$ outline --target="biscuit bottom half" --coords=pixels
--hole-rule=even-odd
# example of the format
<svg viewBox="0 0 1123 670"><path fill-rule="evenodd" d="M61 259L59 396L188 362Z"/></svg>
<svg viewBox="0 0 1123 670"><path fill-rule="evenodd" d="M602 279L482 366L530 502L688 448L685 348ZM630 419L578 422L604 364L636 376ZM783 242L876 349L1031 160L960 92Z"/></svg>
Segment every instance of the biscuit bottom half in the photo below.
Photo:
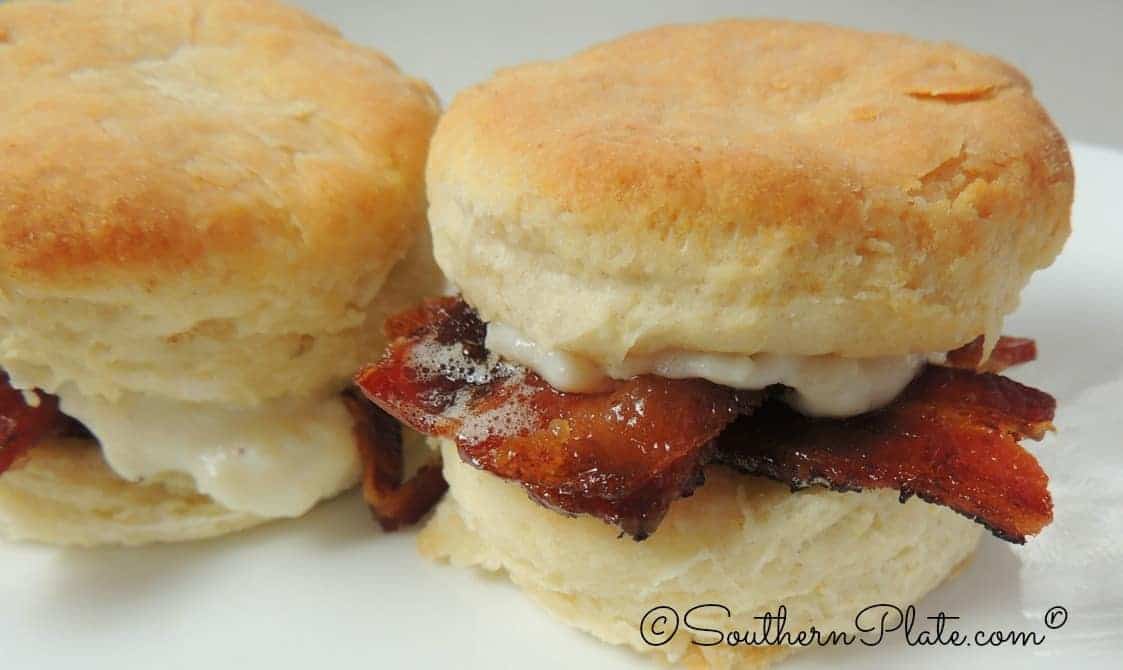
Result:
<svg viewBox="0 0 1123 670"><path fill-rule="evenodd" d="M172 475L139 483L127 481L113 472L105 462L97 443L90 439L52 439L35 446L22 465L6 472L0 479L0 536L54 544L87 546L107 544L137 545L155 542L172 542L214 537L264 523L268 518L227 509L196 490L189 476Z"/></svg>
<svg viewBox="0 0 1123 670"><path fill-rule="evenodd" d="M700 646L691 641L712 642L717 636L704 630L760 632L759 616L787 608L786 630L793 635L814 625L819 631L855 632L855 615L868 606L887 602L904 609L964 566L977 546L983 528L945 508L913 500L901 505L895 491L843 493L814 489L793 493L783 485L714 466L706 471L706 483L691 497L676 501L653 537L637 543L597 519L561 515L532 502L520 486L463 464L450 441L439 441L450 491L418 538L422 554L458 565L502 572L558 618L605 641L691 667L724 668L761 668L800 647L730 645ZM646 613L658 606L672 607L681 618L691 607L706 604L723 604L730 612L712 607L696 610L690 621L694 632L682 624L670 640L656 647L646 643L641 625Z"/></svg>

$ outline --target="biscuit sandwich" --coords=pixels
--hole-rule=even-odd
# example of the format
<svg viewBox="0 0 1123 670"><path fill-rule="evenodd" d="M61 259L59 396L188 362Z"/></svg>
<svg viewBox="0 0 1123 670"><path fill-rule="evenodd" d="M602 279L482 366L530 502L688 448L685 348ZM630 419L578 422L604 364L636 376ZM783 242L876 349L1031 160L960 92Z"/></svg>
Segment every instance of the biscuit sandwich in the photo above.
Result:
<svg viewBox="0 0 1123 670"><path fill-rule="evenodd" d="M953 46L813 24L734 20L655 28L591 48L567 59L516 66L458 94L437 127L426 171L436 261L460 294L428 301L387 324L393 340L384 358L360 371L356 382L379 407L428 436L442 453L449 492L419 539L424 554L503 573L560 618L602 639L673 661L720 667L761 665L791 651L787 646L732 646L684 631L655 645L645 642L642 617L655 606L725 605L693 622L714 631L756 629L753 617L786 607L788 630L852 631L855 612L876 602L911 604L965 564L986 528L1007 541L1024 542L1053 518L1046 474L1019 442L1050 430L1054 399L997 373L1037 355L1033 341L1002 336L1002 325L1033 272L1051 264L1068 236L1074 177L1066 144L1018 71L994 58Z"/></svg>
<svg viewBox="0 0 1123 670"><path fill-rule="evenodd" d="M208 537L305 512L317 502L355 484L361 472L353 418L343 394L356 367L383 352L382 320L441 288L425 225L424 162L439 106L428 85L403 74L385 55L346 42L334 28L272 0L15 2L0 6L0 148L0 422L0 535L63 544L142 543Z"/></svg>

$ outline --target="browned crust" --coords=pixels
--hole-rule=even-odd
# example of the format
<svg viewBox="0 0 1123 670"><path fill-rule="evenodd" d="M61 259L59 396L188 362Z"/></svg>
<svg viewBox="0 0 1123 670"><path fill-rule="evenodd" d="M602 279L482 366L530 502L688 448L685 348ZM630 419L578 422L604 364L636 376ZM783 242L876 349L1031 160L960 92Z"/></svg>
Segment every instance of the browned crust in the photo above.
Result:
<svg viewBox="0 0 1123 670"><path fill-rule="evenodd" d="M151 284L176 281L184 273L259 278L333 264L343 268L367 262L387 269L406 251L423 216L422 169L437 109L429 86L403 75L384 54L347 43L334 30L300 11L268 0L111 2L80 0L69 3L13 3L0 6L0 83L6 94L0 125L0 263L4 275L27 283L79 287L126 278Z"/></svg>

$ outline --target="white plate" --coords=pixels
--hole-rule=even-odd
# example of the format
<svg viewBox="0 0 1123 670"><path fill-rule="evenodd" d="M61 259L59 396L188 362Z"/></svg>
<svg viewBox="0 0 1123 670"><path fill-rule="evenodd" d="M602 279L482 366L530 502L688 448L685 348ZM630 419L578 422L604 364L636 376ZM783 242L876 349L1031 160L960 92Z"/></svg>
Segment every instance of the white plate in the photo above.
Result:
<svg viewBox="0 0 1123 670"><path fill-rule="evenodd" d="M205 669L250 664L271 669L436 667L631 668L657 667L629 652L601 644L552 620L503 580L427 562L415 555L413 533L383 535L375 530L360 499L352 494L331 502L298 521L275 524L222 540L129 550L60 550L38 546L0 545L0 667L111 669L149 667ZM1022 630L1046 633L1045 644L1029 649L910 648L898 637L874 649L815 650L794 658L784 668L898 666L919 668L1074 667L1116 667L1123 652L1123 551L1123 439L1123 249L1123 228L1119 206L1123 188L1123 154L1087 146L1075 148L1078 180L1074 235L1056 265L1035 278L1005 331L1038 339L1040 362L1018 369L1016 377L1053 393L1059 401L1059 433L1046 444L1033 447L1053 477L1057 522L1024 549L986 538L976 559L961 576L919 604L919 614L960 616L956 630ZM1041 617L1053 604L1067 607L1069 621L1059 630L1047 630Z"/></svg>

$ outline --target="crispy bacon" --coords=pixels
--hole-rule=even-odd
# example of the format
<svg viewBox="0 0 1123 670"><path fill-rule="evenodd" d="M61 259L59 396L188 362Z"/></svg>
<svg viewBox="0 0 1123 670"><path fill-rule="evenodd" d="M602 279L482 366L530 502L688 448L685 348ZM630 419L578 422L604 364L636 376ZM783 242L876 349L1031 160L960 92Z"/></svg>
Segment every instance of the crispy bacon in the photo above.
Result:
<svg viewBox="0 0 1123 670"><path fill-rule="evenodd" d="M948 352L946 366L986 372L998 373L1012 366L1034 360L1037 354L1036 345L1033 339L1004 336L1000 337L987 360L982 361L984 337L980 336L971 342L955 350Z"/></svg>
<svg viewBox="0 0 1123 670"><path fill-rule="evenodd" d="M436 504L447 489L447 485L442 476L439 460L422 465L408 481L403 482L404 464L401 426L391 417L367 400L350 393L345 393L343 399L354 420L353 427L356 445L363 466L362 493L375 519L386 532L417 522Z"/></svg>
<svg viewBox="0 0 1123 670"><path fill-rule="evenodd" d="M902 503L913 494L930 503L942 504L983 524L997 536L1017 544L1037 533L1053 519L1046 475L1034 458L1017 443L1024 437L1039 439L1050 427L1056 402L1049 395L997 375L930 365L888 408L843 420L809 419L778 403L769 403L752 417L738 421L720 436L716 459L751 474L762 475L789 484L794 490L818 484L840 491L888 488L900 491Z"/></svg>
<svg viewBox="0 0 1123 670"><path fill-rule="evenodd" d="M950 507L984 524L999 536L1019 543L1049 522L1052 510L1045 477L1036 461L1017 444L1022 437L1038 438L1049 428L1055 403L1048 395L993 374L930 365L889 407L850 419L813 419L796 414L766 393L743 393L701 380L671 380L647 375L621 382L602 394L569 394L557 391L532 372L489 353L484 346L485 327L471 308L457 298L435 300L391 320L386 328L394 340L384 360L361 371L356 380L363 393L390 414L421 432L453 439L464 462L521 483L534 499L562 513L595 515L641 540L656 528L670 504L702 483L702 467L713 460L799 487L820 483L836 489L890 488ZM1034 358L1033 341L1002 337L986 366L996 369ZM948 354L950 365L973 368L980 364L982 340Z"/></svg>
<svg viewBox="0 0 1123 670"><path fill-rule="evenodd" d="M555 390L534 373L489 354L484 347L485 328L472 309L456 298L434 300L388 323L388 335L396 338L382 363L362 370L355 380L367 396L393 416L422 432L455 440L462 459L474 466L522 483L531 496L548 507L568 514L592 514L641 539L655 529L670 503L701 483L701 468L710 454L709 443L737 416L749 410L757 394L745 394L702 380L671 380L647 375L616 384L610 391L594 394L570 394Z"/></svg>
<svg viewBox="0 0 1123 670"><path fill-rule="evenodd" d="M56 434L80 434L83 429L72 419L59 411L58 397L35 390L26 393L11 387L6 373L0 369L0 475L14 465L40 440ZM37 404L27 404L28 394L37 398Z"/></svg>

